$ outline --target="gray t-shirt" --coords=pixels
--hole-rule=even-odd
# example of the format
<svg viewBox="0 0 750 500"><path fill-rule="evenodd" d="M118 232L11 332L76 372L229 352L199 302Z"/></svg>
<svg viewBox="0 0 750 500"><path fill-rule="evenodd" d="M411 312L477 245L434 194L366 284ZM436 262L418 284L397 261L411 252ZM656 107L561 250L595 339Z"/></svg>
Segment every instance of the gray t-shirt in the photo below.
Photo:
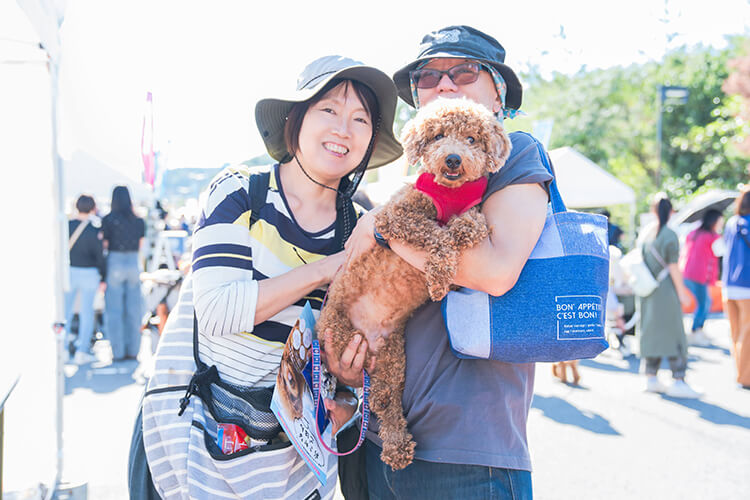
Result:
<svg viewBox="0 0 750 500"><path fill-rule="evenodd" d="M526 434L526 423L533 392L534 364L512 364L488 360L467 360L456 357L450 348L439 302L429 302L418 309L408 322L405 335L406 367L405 387L402 402L409 429L416 442L415 457L425 461L481 465L514 469L531 470ZM528 134L511 132L512 151L510 157L501 170L490 178L485 198L508 185L542 183L546 188L552 177L542 164L537 146ZM376 433L379 428L377 418L372 418L367 437L377 444L383 445Z"/></svg>

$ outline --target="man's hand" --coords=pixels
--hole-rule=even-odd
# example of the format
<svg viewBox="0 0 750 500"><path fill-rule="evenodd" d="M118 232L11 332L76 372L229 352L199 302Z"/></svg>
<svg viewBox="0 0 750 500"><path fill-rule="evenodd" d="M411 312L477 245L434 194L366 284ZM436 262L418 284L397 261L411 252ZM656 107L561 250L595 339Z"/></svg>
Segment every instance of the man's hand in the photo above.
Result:
<svg viewBox="0 0 750 500"><path fill-rule="evenodd" d="M362 371L367 353L368 347L367 341L359 334L355 335L342 353L338 360L330 348L332 333L329 329L324 332L325 338L325 346L323 356L325 364L329 372L335 376L340 383L353 387L361 387L363 383ZM371 371L374 366L374 356L368 366L368 371Z"/></svg>
<svg viewBox="0 0 750 500"><path fill-rule="evenodd" d="M349 262L368 251L376 245L376 242L373 235L375 227L375 216L382 207L377 207L360 217L351 235L345 244L346 261Z"/></svg>

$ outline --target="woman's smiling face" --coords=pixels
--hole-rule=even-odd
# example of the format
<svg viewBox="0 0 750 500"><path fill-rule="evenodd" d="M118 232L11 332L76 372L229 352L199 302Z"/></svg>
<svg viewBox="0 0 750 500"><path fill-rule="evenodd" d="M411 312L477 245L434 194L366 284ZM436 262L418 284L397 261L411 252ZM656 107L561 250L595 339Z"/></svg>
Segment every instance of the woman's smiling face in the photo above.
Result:
<svg viewBox="0 0 750 500"><path fill-rule="evenodd" d="M330 90L317 102L309 107L304 117L299 133L299 146L297 157L304 167L315 178L327 184L336 181L354 170L363 159L372 135L373 127L370 115L349 82L345 81Z"/></svg>

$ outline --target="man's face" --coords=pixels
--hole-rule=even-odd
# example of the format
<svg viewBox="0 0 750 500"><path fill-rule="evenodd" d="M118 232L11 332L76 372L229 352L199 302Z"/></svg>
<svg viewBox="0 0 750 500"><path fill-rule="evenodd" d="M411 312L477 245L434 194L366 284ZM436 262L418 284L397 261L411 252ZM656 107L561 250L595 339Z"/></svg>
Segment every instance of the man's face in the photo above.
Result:
<svg viewBox="0 0 750 500"><path fill-rule="evenodd" d="M487 71L483 70L475 82L464 85L455 85L446 73L444 74L436 87L427 89L417 89L420 107L439 97L456 98L465 97L484 106L494 113L498 113L503 107L492 77ZM438 58L430 61L424 68L445 71L459 64L466 63L468 59L456 58Z"/></svg>

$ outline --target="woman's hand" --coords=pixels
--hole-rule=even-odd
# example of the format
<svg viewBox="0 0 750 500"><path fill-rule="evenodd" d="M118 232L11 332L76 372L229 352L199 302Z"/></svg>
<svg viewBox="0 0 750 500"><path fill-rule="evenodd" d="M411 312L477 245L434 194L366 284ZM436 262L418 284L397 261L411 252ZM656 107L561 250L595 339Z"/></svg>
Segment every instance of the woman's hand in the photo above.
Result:
<svg viewBox="0 0 750 500"><path fill-rule="evenodd" d="M685 307L689 306L692 301L692 297L688 289L683 287L678 290L678 297L680 302L683 307Z"/></svg>
<svg viewBox="0 0 750 500"><path fill-rule="evenodd" d="M334 436L339 430L353 415L357 408L358 401L355 395L348 391L344 390L337 392L334 399L324 399L323 401L329 417L332 423L332 432Z"/></svg>
<svg viewBox="0 0 750 500"><path fill-rule="evenodd" d="M373 235L375 227L375 215L380 211L382 207L376 207L359 218L358 222L349 238L345 244L346 261L349 262L371 249L376 243Z"/></svg>
<svg viewBox="0 0 750 500"><path fill-rule="evenodd" d="M325 364L329 372L335 376L340 383L353 387L361 387L363 383L362 376L362 372L368 348L367 340L363 338L360 334L355 335L342 353L340 358L337 358L331 349L331 341L332 333L329 329L324 332L325 340L324 351L323 355ZM373 356L367 371L371 371L374 366L375 360Z"/></svg>

